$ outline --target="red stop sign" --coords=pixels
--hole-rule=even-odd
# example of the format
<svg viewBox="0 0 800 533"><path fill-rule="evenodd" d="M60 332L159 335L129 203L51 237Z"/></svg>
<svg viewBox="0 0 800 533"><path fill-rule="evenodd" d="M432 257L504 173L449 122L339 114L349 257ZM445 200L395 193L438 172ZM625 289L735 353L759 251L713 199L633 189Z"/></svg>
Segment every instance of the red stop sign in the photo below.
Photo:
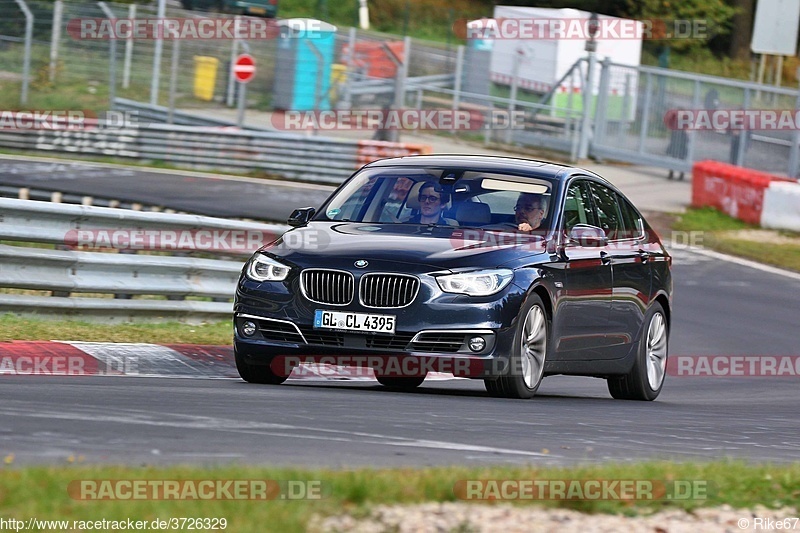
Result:
<svg viewBox="0 0 800 533"><path fill-rule="evenodd" d="M236 80L242 83L246 83L252 80L256 70L254 58L248 54L240 54L237 58L234 64L233 70Z"/></svg>

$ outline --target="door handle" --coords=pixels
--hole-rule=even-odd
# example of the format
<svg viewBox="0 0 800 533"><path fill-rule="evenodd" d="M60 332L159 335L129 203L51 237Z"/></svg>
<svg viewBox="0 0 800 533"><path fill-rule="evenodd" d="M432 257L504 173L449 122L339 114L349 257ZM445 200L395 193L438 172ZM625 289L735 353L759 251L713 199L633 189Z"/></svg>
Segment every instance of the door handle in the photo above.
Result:
<svg viewBox="0 0 800 533"><path fill-rule="evenodd" d="M638 253L642 261L642 263L646 263L649 261L650 257L650 253L645 250L640 249Z"/></svg>
<svg viewBox="0 0 800 533"><path fill-rule="evenodd" d="M600 258L602 265L606 265L611 263L611 255L604 251L600 251Z"/></svg>

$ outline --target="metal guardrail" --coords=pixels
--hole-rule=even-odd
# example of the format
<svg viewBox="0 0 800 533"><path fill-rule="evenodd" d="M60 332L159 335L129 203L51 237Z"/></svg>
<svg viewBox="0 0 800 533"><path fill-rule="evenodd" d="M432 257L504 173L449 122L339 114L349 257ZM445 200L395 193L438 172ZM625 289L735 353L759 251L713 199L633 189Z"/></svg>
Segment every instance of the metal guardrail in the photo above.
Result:
<svg viewBox="0 0 800 533"><path fill-rule="evenodd" d="M169 115L169 108L165 106L147 104L133 100L122 98L115 98L113 104L113 110L122 112L135 113L136 120L142 123L152 123L167 124ZM173 124L188 126L223 127L237 127L234 122L196 115L183 111L177 110L173 110L172 116ZM248 130L267 131L262 128L244 127Z"/></svg>
<svg viewBox="0 0 800 533"><path fill-rule="evenodd" d="M0 244L0 307L0 311L66 315L77 314L85 318L123 319L159 318L201 320L221 320L230 316L232 299L244 256L283 233L286 226L235 221L202 216L129 211L110 208L58 204L0 198L0 240L25 243L56 245L56 249ZM86 251L67 249L69 244L81 243L76 234L96 235L102 231L106 235L156 234L161 237L147 250L160 250L159 254L138 254L131 248ZM215 242L238 242L238 246L208 247L209 239L194 239L200 232L217 235ZM200 252L238 257L213 258L187 257L185 252ZM73 293L89 293L98 297L71 297ZM54 296L27 293L29 291L50 291ZM174 237L169 243L162 238L169 233ZM166 255L165 249L184 255ZM190 238L175 240L174 235L182 235Z"/></svg>
<svg viewBox="0 0 800 533"><path fill-rule="evenodd" d="M329 138L288 132L246 130L159 124L147 124L136 127L107 127L101 122L82 129L0 129L0 147L52 153L83 154L162 162L202 170L225 170L237 172L259 171L289 179L339 185L364 163L365 156L371 156L370 161L381 157L411 155L430 152L430 147L411 144Z"/></svg>

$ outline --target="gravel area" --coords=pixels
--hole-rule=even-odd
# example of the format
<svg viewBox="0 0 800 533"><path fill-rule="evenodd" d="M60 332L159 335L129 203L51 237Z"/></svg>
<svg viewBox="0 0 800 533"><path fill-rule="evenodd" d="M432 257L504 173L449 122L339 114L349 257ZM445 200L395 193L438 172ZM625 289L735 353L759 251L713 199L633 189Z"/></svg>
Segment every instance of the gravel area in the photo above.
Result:
<svg viewBox="0 0 800 533"><path fill-rule="evenodd" d="M690 513L680 510L670 510L644 516L628 517L619 515L587 514L571 510L513 506L505 504L489 505L462 503L430 503L410 506L378 506L366 518L356 519L349 515L312 519L309 530L317 532L395 533L494 532L513 533L517 532L590 533L646 532L651 533L716 533L751 532L778 529L773 521L771 528L766 521L758 523L755 518L776 520L797 517L797 511L788 508L773 510L758 506L751 510L737 510L727 506L698 509ZM800 530L800 523L790 520L788 530Z"/></svg>

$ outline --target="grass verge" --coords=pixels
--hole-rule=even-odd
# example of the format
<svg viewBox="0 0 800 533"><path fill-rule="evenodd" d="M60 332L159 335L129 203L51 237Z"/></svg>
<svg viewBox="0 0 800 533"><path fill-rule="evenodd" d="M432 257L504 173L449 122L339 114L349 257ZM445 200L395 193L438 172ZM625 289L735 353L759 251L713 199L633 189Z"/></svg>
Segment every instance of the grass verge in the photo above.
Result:
<svg viewBox="0 0 800 533"><path fill-rule="evenodd" d="M800 235L790 232L770 231L762 230L757 226L751 225L731 217L712 208L690 208L674 223L673 230L689 232L701 232L701 242L696 243L714 250L786 269L800 272Z"/></svg>
<svg viewBox="0 0 800 533"><path fill-rule="evenodd" d="M226 518L228 531L304 531L313 515L326 516L347 513L362 517L373 505L456 501L455 483L467 480L648 480L708 482L707 496L688 499L622 500L518 501L513 504L568 508L591 513L643 514L669 508L690 510L727 504L735 508L749 508L759 504L774 508L797 505L800 494L800 463L779 466L724 462L695 464L647 463L628 465L609 465L554 469L493 467L479 468L450 467L425 469L363 469L348 471L235 467L200 468L180 467L159 468L99 467L76 466L15 468L9 455L5 460L12 465L0 470L0 507L5 517L71 520L150 520L177 517ZM277 498L269 501L216 500L125 500L83 501L72 499L68 492L69 482L84 480L280 480L284 495L286 482L318 482L323 498L315 500L293 500Z"/></svg>
<svg viewBox="0 0 800 533"><path fill-rule="evenodd" d="M23 340L62 340L96 342L132 342L176 344L232 345L232 327L229 321L194 325L174 322L158 323L136 323L102 324L79 321L62 321L20 317L10 314L0 315L0 341Z"/></svg>

